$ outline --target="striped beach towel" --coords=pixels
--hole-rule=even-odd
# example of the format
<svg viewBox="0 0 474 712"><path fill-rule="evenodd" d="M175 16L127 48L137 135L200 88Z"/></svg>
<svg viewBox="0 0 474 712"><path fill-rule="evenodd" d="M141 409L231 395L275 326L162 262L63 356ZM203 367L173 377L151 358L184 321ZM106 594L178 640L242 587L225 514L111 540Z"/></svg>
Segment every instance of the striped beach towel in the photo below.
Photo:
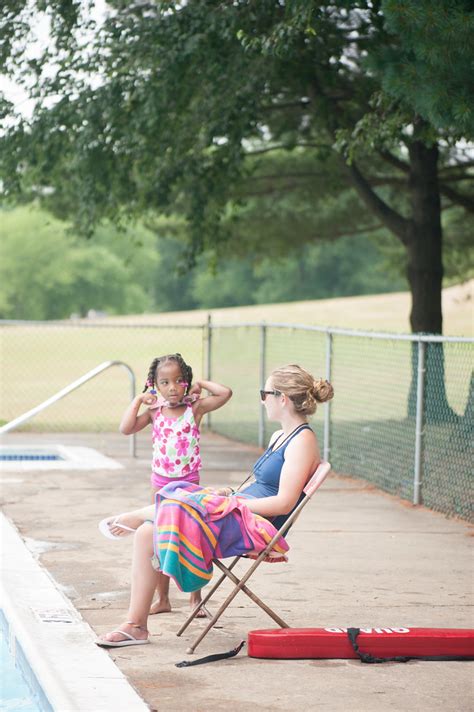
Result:
<svg viewBox="0 0 474 712"><path fill-rule="evenodd" d="M202 588L212 577L212 559L243 555L256 555L262 551L277 531L268 520L251 512L245 504L247 497L240 495L226 497L215 494L212 490L188 482L180 481L168 484L156 494L156 504L154 528L154 545L155 559L160 571L174 579L181 591L191 592ZM272 553L281 557L290 548L281 536L274 545Z"/></svg>

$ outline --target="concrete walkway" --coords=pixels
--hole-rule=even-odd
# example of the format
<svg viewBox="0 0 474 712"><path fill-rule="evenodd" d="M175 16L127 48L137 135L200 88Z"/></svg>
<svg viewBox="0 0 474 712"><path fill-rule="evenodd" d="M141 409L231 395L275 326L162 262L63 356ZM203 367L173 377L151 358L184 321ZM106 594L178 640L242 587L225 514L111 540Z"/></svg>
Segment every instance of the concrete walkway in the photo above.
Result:
<svg viewBox="0 0 474 712"><path fill-rule="evenodd" d="M359 481L332 475L306 510L290 536L290 563L261 567L251 586L294 627L473 627L472 527L395 499ZM458 712L473 710L473 662L412 662L405 664L364 665L357 661L329 660L276 661L251 659L243 652L233 659L187 669L176 669L175 663L186 658L187 640L192 640L202 623L197 621L182 639L174 635L188 611L188 597L172 587L173 613L150 617L151 645L108 652L152 710L197 712L238 710L242 712L271 711L383 712L404 710ZM127 438L112 434L31 435L11 434L2 441L8 445L56 443L92 447L124 464L125 469L112 471L56 471L4 473L2 487L3 510L86 621L98 634L113 628L126 617L132 541L111 542L100 535L96 522L109 514L131 509L149 500L149 441L146 433L138 437L138 459L129 458ZM203 437L204 485L240 484L258 454L258 450L211 434ZM222 619L223 627L211 632L197 650L197 657L231 649L253 629L274 627L273 622L241 593ZM115 704L109 712L120 712ZM222 601L227 587L217 598Z"/></svg>

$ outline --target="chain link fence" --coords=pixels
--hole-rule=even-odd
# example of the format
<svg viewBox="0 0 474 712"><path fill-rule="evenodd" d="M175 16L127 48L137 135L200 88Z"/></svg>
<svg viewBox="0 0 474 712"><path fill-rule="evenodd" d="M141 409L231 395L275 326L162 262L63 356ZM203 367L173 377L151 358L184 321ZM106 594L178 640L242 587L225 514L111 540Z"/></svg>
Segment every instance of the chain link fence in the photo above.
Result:
<svg viewBox="0 0 474 712"><path fill-rule="evenodd" d="M325 457L337 472L363 478L385 491L448 514L474 521L471 465L473 450L474 381L472 375L472 339L382 334L281 324L163 326L86 324L41 322L3 322L0 327L3 373L0 386L0 418L4 424L34 407L106 360L121 360L130 366L136 375L138 391L144 384L151 359L157 355L179 350L197 375L231 386L235 395L228 404L208 417L208 426L216 433L263 447L276 425L266 421L258 393L271 369L286 363L298 363L316 376L324 376L334 384L335 399L319 409L312 422ZM109 369L20 427L24 430L59 432L115 431L130 397L126 373L121 369Z"/></svg>
<svg viewBox="0 0 474 712"><path fill-rule="evenodd" d="M273 368L288 363L297 363L306 368L316 377L325 376L335 387L335 399L322 407L314 417L313 425L325 456L337 472L362 478L391 493L418 504L422 502L433 509L474 521L472 472L474 396L472 369L472 339L382 334L290 325L266 324L249 324L239 326L211 325L210 356L210 375L215 380L232 385L235 395L226 407L212 415L212 430L236 439L263 446L275 426L265 421L264 410L259 402L258 391Z"/></svg>
<svg viewBox="0 0 474 712"><path fill-rule="evenodd" d="M117 360L127 363L135 373L138 392L143 389L153 357L168 353L181 352L198 376L204 373L205 343L206 333L202 326L177 327L110 325L57 322L13 322L0 325L0 344L3 367L0 388L0 417L3 422L8 422L44 401L104 361ZM129 382L125 370L112 368L89 381L66 397L40 413L22 426L22 430L57 432L97 431L116 432L123 413L130 400Z"/></svg>

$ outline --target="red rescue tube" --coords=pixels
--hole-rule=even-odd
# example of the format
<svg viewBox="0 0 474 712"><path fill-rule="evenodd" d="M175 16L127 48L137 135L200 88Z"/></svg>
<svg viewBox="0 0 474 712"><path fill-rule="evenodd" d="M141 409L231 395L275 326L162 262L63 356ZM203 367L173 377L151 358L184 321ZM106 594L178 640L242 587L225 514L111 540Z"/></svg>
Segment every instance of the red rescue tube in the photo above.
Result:
<svg viewBox="0 0 474 712"><path fill-rule="evenodd" d="M470 659L474 659L474 630L470 629L402 628L361 628L357 640L360 651L381 658L399 656L419 657L428 656L450 656ZM285 628L287 629L255 630L248 633L248 656L258 658L303 659L357 659L358 657L348 638L346 628Z"/></svg>

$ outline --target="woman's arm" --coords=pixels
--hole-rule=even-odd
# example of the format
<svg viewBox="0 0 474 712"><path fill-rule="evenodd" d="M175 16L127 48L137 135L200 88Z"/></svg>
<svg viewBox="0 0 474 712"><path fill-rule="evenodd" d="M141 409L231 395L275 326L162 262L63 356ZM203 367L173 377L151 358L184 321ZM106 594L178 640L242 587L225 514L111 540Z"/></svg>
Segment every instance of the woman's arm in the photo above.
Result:
<svg viewBox="0 0 474 712"><path fill-rule="evenodd" d="M232 390L226 386L210 381L204 380L200 380L195 382L191 389L190 394L200 394L202 389L208 390L209 395L196 401L193 405L193 411L195 419L198 425L203 415L216 410L224 405L232 397Z"/></svg>
<svg viewBox="0 0 474 712"><path fill-rule="evenodd" d="M156 396L150 393L144 393L134 398L129 405L123 414L119 429L122 434L130 435L140 431L151 422L151 415L149 411L147 411L139 415L138 412L142 404L152 405L156 402L157 398Z"/></svg>
<svg viewBox="0 0 474 712"><path fill-rule="evenodd" d="M245 501L246 506L254 513L267 517L273 517L291 512L298 500L308 480L315 470L320 461L319 449L314 433L306 428L294 438L288 445L285 452L285 460L281 472L279 489L277 495L263 498L250 499Z"/></svg>

